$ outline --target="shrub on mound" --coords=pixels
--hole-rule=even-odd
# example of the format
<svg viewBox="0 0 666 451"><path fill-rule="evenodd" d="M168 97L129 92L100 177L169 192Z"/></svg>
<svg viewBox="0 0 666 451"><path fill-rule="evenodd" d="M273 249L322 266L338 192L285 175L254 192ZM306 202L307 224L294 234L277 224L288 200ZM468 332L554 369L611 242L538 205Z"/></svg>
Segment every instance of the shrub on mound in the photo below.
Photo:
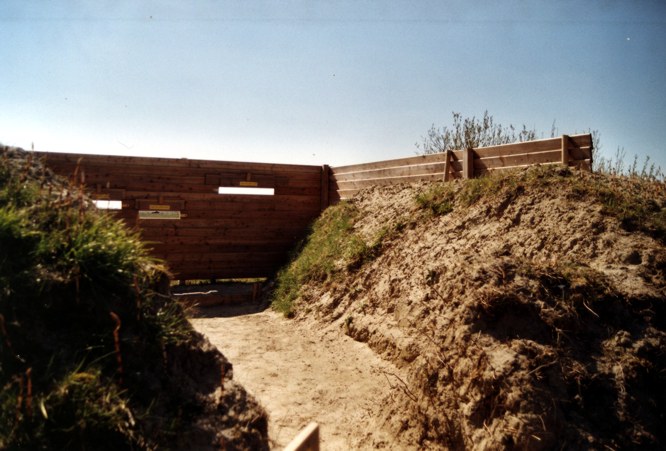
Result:
<svg viewBox="0 0 666 451"><path fill-rule="evenodd" d="M27 152L0 146L0 387L0 449L220 449L267 449L267 423L265 411L232 380L232 365L191 327L180 305L169 297L167 269L148 256L138 234L110 216L97 210L80 188L54 176Z"/></svg>

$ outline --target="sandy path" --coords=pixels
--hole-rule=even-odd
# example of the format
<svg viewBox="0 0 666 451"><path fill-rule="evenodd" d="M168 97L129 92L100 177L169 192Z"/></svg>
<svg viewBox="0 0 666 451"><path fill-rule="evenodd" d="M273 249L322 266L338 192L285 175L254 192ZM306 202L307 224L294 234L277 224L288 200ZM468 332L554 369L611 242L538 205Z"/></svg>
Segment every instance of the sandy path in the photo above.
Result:
<svg viewBox="0 0 666 451"><path fill-rule="evenodd" d="M340 450L385 448L396 449L395 445L372 417L390 388L385 372L397 374L397 370L379 358L363 344L354 341L335 328L313 330L303 323L286 319L271 310L260 311L252 308L209 307L191 320L195 328L206 335L234 365L234 378L259 400L269 413L269 433L274 448L283 448L304 427L311 421L319 423L323 450Z"/></svg>

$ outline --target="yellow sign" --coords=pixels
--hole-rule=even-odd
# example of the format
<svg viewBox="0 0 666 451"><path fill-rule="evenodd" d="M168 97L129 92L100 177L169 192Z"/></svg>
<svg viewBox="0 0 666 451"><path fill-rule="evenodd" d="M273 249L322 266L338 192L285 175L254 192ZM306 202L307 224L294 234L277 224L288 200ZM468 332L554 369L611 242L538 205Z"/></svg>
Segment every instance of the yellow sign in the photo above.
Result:
<svg viewBox="0 0 666 451"><path fill-rule="evenodd" d="M240 182L239 186L244 187L256 187L258 186L258 182L252 181L240 181Z"/></svg>
<svg viewBox="0 0 666 451"><path fill-rule="evenodd" d="M92 195L93 199L100 200L108 200L110 199L110 195L109 194L99 193L95 193Z"/></svg>
<svg viewBox="0 0 666 451"><path fill-rule="evenodd" d="M149 210L160 210L162 211L167 210L171 210L171 206L169 205L155 204L151 204L148 206Z"/></svg>

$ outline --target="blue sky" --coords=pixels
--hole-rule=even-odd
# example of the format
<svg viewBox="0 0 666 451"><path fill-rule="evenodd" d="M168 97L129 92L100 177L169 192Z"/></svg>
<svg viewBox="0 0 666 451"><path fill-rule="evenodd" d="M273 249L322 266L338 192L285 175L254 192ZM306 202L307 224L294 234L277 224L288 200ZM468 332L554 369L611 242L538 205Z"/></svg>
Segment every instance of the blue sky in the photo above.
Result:
<svg viewBox="0 0 666 451"><path fill-rule="evenodd" d="M560 134L599 130L603 155L612 156L620 146L630 155L649 156L666 170L666 1L516 1L302 1L59 1L3 0L0 4L0 142L36 150L288 163L338 165L410 156L431 125L450 125L452 111L479 117L486 109L501 124L534 127L548 137L554 120Z"/></svg>

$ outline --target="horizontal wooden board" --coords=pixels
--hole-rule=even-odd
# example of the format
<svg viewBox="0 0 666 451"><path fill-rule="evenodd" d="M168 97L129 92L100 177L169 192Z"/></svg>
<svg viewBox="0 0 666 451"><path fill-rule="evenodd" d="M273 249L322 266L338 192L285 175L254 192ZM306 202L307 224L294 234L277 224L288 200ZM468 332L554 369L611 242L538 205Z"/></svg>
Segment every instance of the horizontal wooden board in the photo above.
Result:
<svg viewBox="0 0 666 451"><path fill-rule="evenodd" d="M258 244L244 244L236 242L229 242L225 244L213 244L207 243L193 244L181 239L170 242L154 243L149 246L152 252L164 254L164 253L176 255L181 254L231 253L260 253L265 252L272 253L279 252L283 253L288 251L293 247L293 243L283 243L268 241Z"/></svg>
<svg viewBox="0 0 666 451"><path fill-rule="evenodd" d="M149 230L166 228L173 229L185 229L202 228L211 229L211 233L214 233L225 230L239 229L244 230L262 230L301 229L310 223L310 218L302 218L298 219L286 217L280 217L263 220L254 220L241 218L197 219L186 217L177 222L171 222L167 224L159 224L157 221L153 220L141 225L144 229Z"/></svg>
<svg viewBox="0 0 666 451"><path fill-rule="evenodd" d="M523 166L538 164L552 163L561 161L561 150L554 150L552 151L540 152L536 153L512 155L474 159L473 163L475 170L480 169L488 169L504 167Z"/></svg>
<svg viewBox="0 0 666 451"><path fill-rule="evenodd" d="M443 173L427 174L415 176L390 177L375 179L345 181L335 182L333 186L337 186L339 190L360 189L375 186L384 186L401 183L410 183L422 181L442 181L444 174Z"/></svg>
<svg viewBox="0 0 666 451"><path fill-rule="evenodd" d="M227 268L216 268L203 267L190 269L184 268L177 271L172 271L174 280L201 280L224 279L259 278L272 276L279 268L274 267L262 268L231 267Z"/></svg>
<svg viewBox="0 0 666 451"><path fill-rule="evenodd" d="M445 168L445 162L437 162L439 163L418 164L418 165L394 167L381 169L374 169L355 172L351 172L334 175L334 179L338 182L345 181L372 179L378 179L390 177L399 177L424 175L436 173L443 173ZM456 161L451 164L452 171L462 171L462 165L460 161Z"/></svg>
<svg viewBox="0 0 666 451"><path fill-rule="evenodd" d="M354 172L377 169L381 169L394 167L441 162L445 161L445 153L438 153L440 154L423 155L412 157L388 160L376 162L352 165L347 166L331 167L331 173L336 176L347 173ZM458 151L454 151L454 160L460 160L462 152Z"/></svg>
<svg viewBox="0 0 666 451"><path fill-rule="evenodd" d="M134 167L147 166L152 168L159 167L177 167L195 169L235 170L247 170L261 172L285 171L296 172L317 172L322 170L320 166L282 164L270 163L256 163L238 162L217 160L179 159L144 157L112 156L104 155L44 152L32 152L37 158L46 158L47 166L50 161L59 161L76 165L80 160L82 164L89 163L105 166L115 165L119 167L123 165Z"/></svg>
<svg viewBox="0 0 666 451"><path fill-rule="evenodd" d="M544 152L552 150L561 150L561 136L555 138L551 138L526 142L501 145L474 149L475 158L483 158L503 156L507 156L516 154L520 154ZM582 149L589 149L591 145L591 134L569 136L573 145Z"/></svg>
<svg viewBox="0 0 666 451"><path fill-rule="evenodd" d="M560 163L562 153L559 149L552 151L527 154L522 154L500 157L480 158L474 160L474 166L475 170L480 169L491 169L505 167L527 166L539 164ZM582 151L578 149L569 153L575 154ZM571 158L571 161L581 160L584 158ZM575 156L580 157L580 152Z"/></svg>
<svg viewBox="0 0 666 451"><path fill-rule="evenodd" d="M106 156L65 154L47 154L45 158L49 167L55 172L68 177L76 172L78 181L86 183L90 191L109 195L113 192L122 192L124 208L112 214L140 232L151 254L166 261L173 273L185 278L230 277L264 277L272 275L288 257L290 249L306 232L321 210L322 166L284 165ZM217 187L227 185L240 185L244 183L275 187L275 196L231 195L220 195ZM139 209L149 211L180 212L180 220L166 219L137 220Z"/></svg>
<svg viewBox="0 0 666 451"><path fill-rule="evenodd" d="M175 265L186 263L211 263L232 265L237 264L247 265L248 264L259 264L266 262L271 265L277 262L282 261L284 257L284 253L253 253L249 252L229 253L175 253L161 254L156 251L155 254L157 257L166 259L170 264Z"/></svg>
<svg viewBox="0 0 666 451"><path fill-rule="evenodd" d="M299 236L305 233L305 229L297 226L290 227L266 229L245 229L241 228L212 230L208 228L175 227L177 221L165 222L165 227L157 228L142 227L140 230L143 237L149 241L159 241L164 237L210 237L220 239L235 239L242 240L246 239L279 240L283 239L288 240L295 236Z"/></svg>

